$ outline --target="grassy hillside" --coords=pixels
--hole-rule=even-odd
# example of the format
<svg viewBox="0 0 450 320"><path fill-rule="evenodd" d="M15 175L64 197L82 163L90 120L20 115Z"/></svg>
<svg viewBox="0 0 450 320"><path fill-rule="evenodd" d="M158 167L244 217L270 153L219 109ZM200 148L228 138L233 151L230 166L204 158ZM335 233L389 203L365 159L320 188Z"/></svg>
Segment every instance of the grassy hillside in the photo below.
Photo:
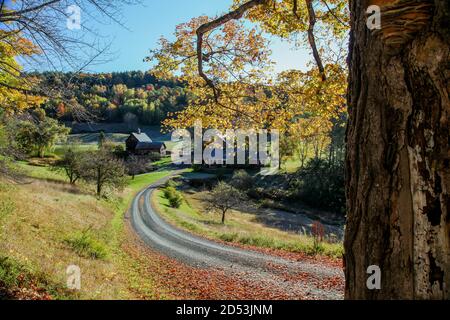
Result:
<svg viewBox="0 0 450 320"><path fill-rule="evenodd" d="M342 256L343 250L341 243L323 243L315 245L312 237L305 235L288 232L266 226L255 219L255 215L235 210L230 210L226 216L226 222L223 226L220 221L220 215L206 212L204 203L199 200L199 194L183 193L184 197L183 204L177 209L171 208L168 201L164 196L162 190L158 190L153 195L152 202L160 214L170 222L189 231L214 239L247 245L251 245L264 248L280 249L292 252L299 252L309 254L314 254L318 253L332 257L339 258Z"/></svg>
<svg viewBox="0 0 450 320"><path fill-rule="evenodd" d="M69 299L74 298L90 299L141 298L154 298L151 280L139 275L141 261L134 259L123 247L126 236L123 216L135 192L169 173L164 171L137 176L135 180L130 180L127 188L122 195L109 200L99 200L83 187L75 187L66 183L63 176L45 167L33 167L21 163L22 170L30 177L19 183L3 180L0 184L0 298L20 298L22 294L29 298L45 298L48 294L53 298ZM65 289L66 279L66 268L73 263L81 268L81 291L73 292Z"/></svg>

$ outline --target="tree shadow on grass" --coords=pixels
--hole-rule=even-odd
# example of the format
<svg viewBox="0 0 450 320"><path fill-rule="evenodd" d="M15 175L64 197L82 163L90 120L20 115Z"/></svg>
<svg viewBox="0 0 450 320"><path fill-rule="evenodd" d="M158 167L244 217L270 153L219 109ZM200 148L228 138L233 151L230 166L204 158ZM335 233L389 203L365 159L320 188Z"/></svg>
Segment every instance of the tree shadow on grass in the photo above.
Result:
<svg viewBox="0 0 450 320"><path fill-rule="evenodd" d="M43 184L47 184L56 188L60 191L72 194L79 195L92 195L92 193L86 190L81 189L76 185L72 185L65 181L51 178L37 179L31 178L27 184L39 183Z"/></svg>

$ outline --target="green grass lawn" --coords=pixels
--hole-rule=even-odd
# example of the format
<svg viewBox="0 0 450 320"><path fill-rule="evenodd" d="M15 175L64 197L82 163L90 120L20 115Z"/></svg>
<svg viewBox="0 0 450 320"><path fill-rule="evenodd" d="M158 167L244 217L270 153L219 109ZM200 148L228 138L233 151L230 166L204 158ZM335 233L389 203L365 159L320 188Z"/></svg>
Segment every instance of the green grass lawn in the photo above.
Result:
<svg viewBox="0 0 450 320"><path fill-rule="evenodd" d="M153 167L154 165L157 170L162 170L167 169L172 165L172 161L170 156L167 156L160 159L161 160L153 161L152 163Z"/></svg>
<svg viewBox="0 0 450 320"><path fill-rule="evenodd" d="M75 144L73 145L75 149L82 152L85 151L93 151L98 149L98 147L97 143L90 144L84 143L78 143L80 144ZM61 156L65 153L63 152L67 149L67 145L57 145L52 148L52 149L48 154L52 156L62 157Z"/></svg>
<svg viewBox="0 0 450 320"><path fill-rule="evenodd" d="M91 144L98 145L99 133L86 133L84 134L73 134L69 135L68 140L68 142L72 143L85 144ZM129 135L128 134L116 133L105 133L105 136L106 140L115 143L124 143L126 139Z"/></svg>
<svg viewBox="0 0 450 320"><path fill-rule="evenodd" d="M49 166L39 166L31 165L24 161L15 162L15 166L18 170L20 172L31 178L40 179L59 181L67 181L67 179L61 171L51 170Z"/></svg>

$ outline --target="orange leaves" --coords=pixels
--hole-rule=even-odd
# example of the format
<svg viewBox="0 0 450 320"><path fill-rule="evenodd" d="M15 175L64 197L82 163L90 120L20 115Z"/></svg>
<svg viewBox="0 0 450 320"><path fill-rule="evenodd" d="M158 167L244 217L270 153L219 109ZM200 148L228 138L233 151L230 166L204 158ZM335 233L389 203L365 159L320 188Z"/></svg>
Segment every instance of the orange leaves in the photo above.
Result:
<svg viewBox="0 0 450 320"><path fill-rule="evenodd" d="M0 282L0 300L2 299L27 300L52 300L51 295L44 289L38 285L34 279L29 280L29 276L23 274L19 274L16 280L17 282L17 286L7 286Z"/></svg>
<svg viewBox="0 0 450 320"><path fill-rule="evenodd" d="M325 234L325 230L323 224L319 221L314 221L311 228L311 232L314 238L317 238L321 242Z"/></svg>
<svg viewBox="0 0 450 320"><path fill-rule="evenodd" d="M124 249L134 257L141 260L144 267L139 273L140 277L140 282L151 282L154 287L154 296L151 298L160 297L175 299L195 299L212 300L221 299L240 300L253 299L257 300L270 299L287 299L290 297L289 292L284 292L275 288L262 285L259 281L254 280L254 276L250 273L232 274L221 269L205 268L197 268L189 266L160 254L152 250L143 249L132 245ZM139 288L137 288L137 294L140 298L145 299L149 297L139 293Z"/></svg>

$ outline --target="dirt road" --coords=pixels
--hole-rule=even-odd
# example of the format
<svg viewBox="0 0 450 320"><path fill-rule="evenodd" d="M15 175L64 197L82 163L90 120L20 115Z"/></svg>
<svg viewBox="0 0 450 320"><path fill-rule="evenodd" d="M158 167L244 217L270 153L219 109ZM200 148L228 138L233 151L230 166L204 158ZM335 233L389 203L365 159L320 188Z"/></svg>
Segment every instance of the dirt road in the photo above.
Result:
<svg viewBox="0 0 450 320"><path fill-rule="evenodd" d="M344 274L340 268L309 261L298 261L286 259L276 256L215 242L192 234L177 228L168 223L159 216L151 206L151 193L168 179L166 178L151 185L137 195L133 201L130 214L132 225L137 234L141 237L145 244L165 255L191 266L201 268L216 268L239 277L243 277L247 280L255 281L260 285L268 286L275 290L283 293L293 299L303 298L310 299L343 299L343 292L340 286L334 288L327 285L330 281L341 282Z"/></svg>

